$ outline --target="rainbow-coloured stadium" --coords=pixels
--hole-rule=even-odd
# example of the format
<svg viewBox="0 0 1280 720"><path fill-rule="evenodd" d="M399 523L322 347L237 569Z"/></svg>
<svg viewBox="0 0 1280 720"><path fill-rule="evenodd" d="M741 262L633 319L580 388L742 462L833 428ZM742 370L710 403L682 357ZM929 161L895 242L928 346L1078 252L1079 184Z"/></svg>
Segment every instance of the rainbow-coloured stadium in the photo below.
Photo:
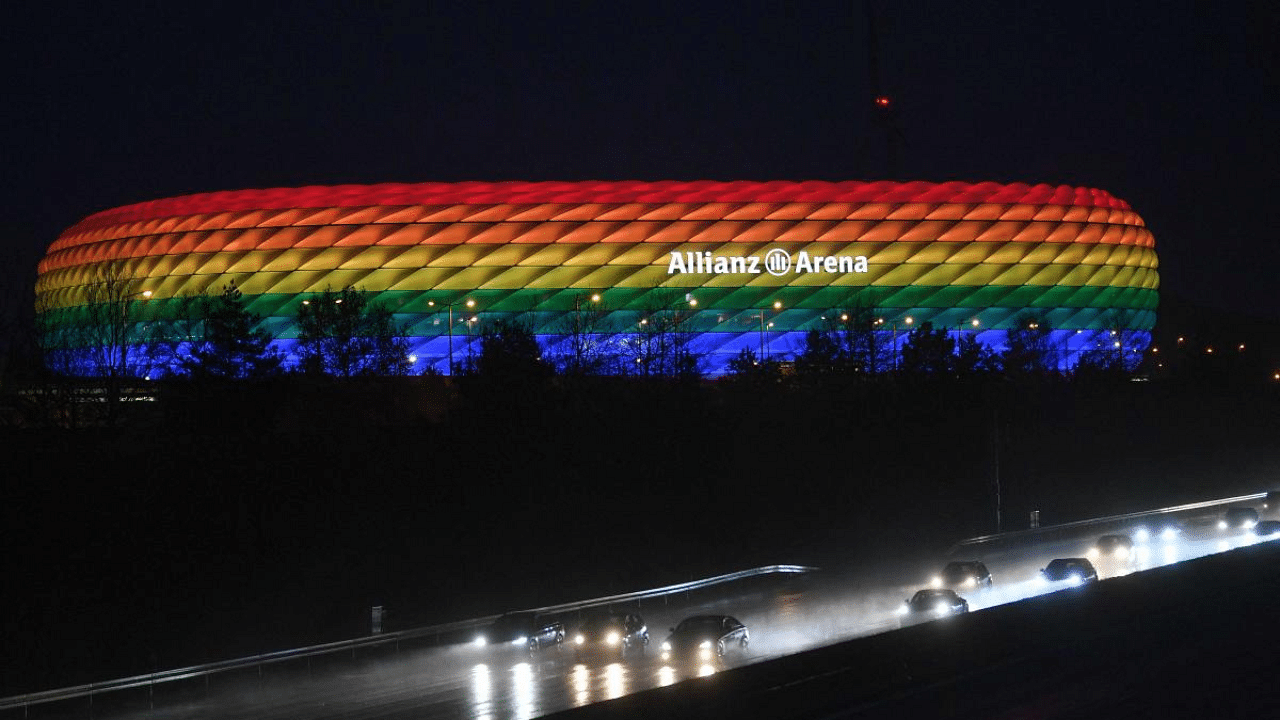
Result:
<svg viewBox="0 0 1280 720"><path fill-rule="evenodd" d="M282 352L292 357L299 304L313 293L355 285L395 312L417 367L449 372L449 357L475 351L477 327L492 319L512 317L531 326L550 357L561 351L570 333L568 318L589 306L596 318L589 331L604 343L635 336L650 315L679 305L690 346L713 376L744 348L781 358L801 350L805 331L826 326L828 316L854 304L874 308L884 333L900 343L909 327L926 321L1001 348L1007 331L1031 313L1051 326L1063 368L1073 366L1082 351L1108 343L1120 327L1134 352L1146 348L1156 316L1158 277L1153 237L1128 204L1101 190L1063 186L948 182L663 182L481 182L357 185L215 192L145 202L93 214L62 233L40 264L36 300L44 318L74 324L86 315L91 286L109 273L126 276L138 298L138 323L164 324L184 296L212 293L234 280ZM136 364L145 365L148 350L137 332Z"/></svg>

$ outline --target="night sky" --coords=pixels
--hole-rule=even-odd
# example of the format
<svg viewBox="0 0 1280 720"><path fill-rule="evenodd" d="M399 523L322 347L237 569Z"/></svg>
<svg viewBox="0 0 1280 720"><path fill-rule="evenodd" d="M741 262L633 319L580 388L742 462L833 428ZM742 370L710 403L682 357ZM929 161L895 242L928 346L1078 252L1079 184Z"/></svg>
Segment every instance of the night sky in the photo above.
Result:
<svg viewBox="0 0 1280 720"><path fill-rule="evenodd" d="M5 303L34 278L35 264L58 232L89 213L123 204L194 192L317 184L475 180L682 179L918 179L1072 184L1102 188L1130 202L1156 235L1164 291L1196 304L1280 317L1274 280L1280 260L1275 224L1280 160L1280 3L1086 3L1008 4L874 2L882 86L893 101L901 138L896 168L887 160L885 130L873 120L868 23L864 3L726 3L719 6L689 3L535 3L521 8L498 3L159 3L47 4L6 13L3 24L3 220Z"/></svg>

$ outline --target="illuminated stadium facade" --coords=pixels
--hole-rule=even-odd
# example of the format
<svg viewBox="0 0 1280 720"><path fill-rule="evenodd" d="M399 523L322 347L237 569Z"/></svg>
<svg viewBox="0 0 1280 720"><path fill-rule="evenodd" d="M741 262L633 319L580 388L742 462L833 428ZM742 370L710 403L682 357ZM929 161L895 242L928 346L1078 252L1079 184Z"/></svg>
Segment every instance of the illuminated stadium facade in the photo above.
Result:
<svg viewBox="0 0 1280 720"><path fill-rule="evenodd" d="M233 280L283 352L294 358L299 305L314 293L351 286L370 292L402 325L416 367L448 372L450 355L460 362L478 350L479 330L495 319L513 319L533 328L548 357L559 357L586 335L599 347L625 348L666 317L713 376L744 348L779 360L801 352L807 330L824 329L849 308L871 309L886 343L895 348L925 320L956 335L972 335L999 351L1008 331L1031 317L1049 326L1061 368L1072 367L1084 351L1123 342L1122 352L1140 353L1148 344L1157 306L1158 272L1152 235L1128 204L1100 190L1062 186L947 182L477 182L318 187L217 192L145 202L96 213L62 233L39 265L36 299L46 327L86 322L95 284L107 277L125 278L133 298L130 369L140 375L163 372L145 340L174 320L183 297L216 292Z"/></svg>

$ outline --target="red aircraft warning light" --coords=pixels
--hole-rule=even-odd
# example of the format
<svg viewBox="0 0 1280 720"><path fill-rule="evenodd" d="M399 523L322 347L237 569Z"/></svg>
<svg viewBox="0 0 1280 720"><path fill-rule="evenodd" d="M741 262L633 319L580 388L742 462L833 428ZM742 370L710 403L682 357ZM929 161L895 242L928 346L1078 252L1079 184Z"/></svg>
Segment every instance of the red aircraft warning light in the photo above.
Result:
<svg viewBox="0 0 1280 720"><path fill-rule="evenodd" d="M884 95L880 95L875 98L874 102L877 107L883 108L887 108L890 106L891 102L889 97Z"/></svg>

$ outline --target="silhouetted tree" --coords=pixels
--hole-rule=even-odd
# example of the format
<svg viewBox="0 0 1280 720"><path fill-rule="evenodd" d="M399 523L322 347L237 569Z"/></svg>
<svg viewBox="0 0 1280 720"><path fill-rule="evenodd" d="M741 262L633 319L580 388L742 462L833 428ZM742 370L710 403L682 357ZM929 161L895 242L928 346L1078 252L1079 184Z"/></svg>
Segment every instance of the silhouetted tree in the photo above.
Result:
<svg viewBox="0 0 1280 720"><path fill-rule="evenodd" d="M1052 339L1052 329L1042 316L1031 313L1023 313L1014 320L1014 327L1006 333L1006 349L1000 356L1004 374L1012 376L1043 376L1057 371L1060 363L1060 354Z"/></svg>
<svg viewBox="0 0 1280 720"><path fill-rule="evenodd" d="M526 325L513 320L500 320L484 327L480 341L480 351L474 362L474 374L482 378L503 382L532 382L544 380L553 374L553 365L543 359L542 350L532 330Z"/></svg>
<svg viewBox="0 0 1280 720"><path fill-rule="evenodd" d="M347 378L356 376L403 375L409 371L408 347L400 328L394 322L391 312L370 299L365 291L349 286L337 292L330 288L303 301L298 314L300 369L305 373Z"/></svg>
<svg viewBox="0 0 1280 720"><path fill-rule="evenodd" d="M55 307L46 305L37 309L37 329L43 357L51 371L69 376L90 377L100 380L106 403L106 421L113 424L118 417L122 383L126 378L146 376L146 366L139 359L147 328L139 306L148 295L138 291L137 284L119 263L98 267L96 277L84 287L84 304L78 307Z"/></svg>
<svg viewBox="0 0 1280 720"><path fill-rule="evenodd" d="M573 308L560 322L560 330L564 338L560 351L555 358L561 373L570 376L598 375L606 372L610 364L609 347L604 324L609 311L597 296L576 295Z"/></svg>
<svg viewBox="0 0 1280 720"><path fill-rule="evenodd" d="M690 306L676 302L659 302L652 305L642 313L635 332L624 339L621 346L624 371L636 375L694 379L701 376L700 357L689 345L692 338L690 325L693 314Z"/></svg>
<svg viewBox="0 0 1280 720"><path fill-rule="evenodd" d="M828 322L839 347L837 368L866 377L872 377L893 367L893 348L874 294L865 289L850 297L845 306L830 313Z"/></svg>
<svg viewBox="0 0 1280 720"><path fill-rule="evenodd" d="M846 369L848 359L836 333L829 330L812 329L806 333L804 349L795 357L796 375L803 379L811 379L832 374Z"/></svg>
<svg viewBox="0 0 1280 720"><path fill-rule="evenodd" d="M957 377L965 380L986 374L1000 372L1001 368L999 358L988 346L977 339L976 334L967 334L962 337L957 345L954 366Z"/></svg>
<svg viewBox="0 0 1280 720"><path fill-rule="evenodd" d="M268 378L279 372L282 358L268 347L272 336L258 327L263 319L248 311L244 304L242 294L232 281L216 296L203 296L194 301L194 311L198 318L198 335L191 339L188 353L179 360L181 371L194 380L210 379L223 380L256 380Z"/></svg>
<svg viewBox="0 0 1280 720"><path fill-rule="evenodd" d="M781 378L781 364L775 360L760 360L753 351L748 348L743 348L738 355L727 362L728 376L738 382L753 386L777 383Z"/></svg>
<svg viewBox="0 0 1280 720"><path fill-rule="evenodd" d="M1086 370L1104 374L1121 375L1132 373L1142 361L1142 351L1146 348L1145 337L1138 331L1131 329L1135 322L1132 311L1112 309L1101 320L1107 332L1095 341L1095 346L1081 351L1078 371L1082 365Z"/></svg>
<svg viewBox="0 0 1280 720"><path fill-rule="evenodd" d="M955 343L944 328L934 329L932 322L924 321L909 333L901 349L900 369L904 375L942 377L951 375L956 366Z"/></svg>
<svg viewBox="0 0 1280 720"><path fill-rule="evenodd" d="M87 348L88 374L108 379L109 403L119 401L119 381L123 378L142 374L137 365L138 346L145 333L138 307L144 296L136 288L137 282L129 277L119 265L113 265L101 270L97 280L86 287L87 302L84 308L83 340Z"/></svg>

